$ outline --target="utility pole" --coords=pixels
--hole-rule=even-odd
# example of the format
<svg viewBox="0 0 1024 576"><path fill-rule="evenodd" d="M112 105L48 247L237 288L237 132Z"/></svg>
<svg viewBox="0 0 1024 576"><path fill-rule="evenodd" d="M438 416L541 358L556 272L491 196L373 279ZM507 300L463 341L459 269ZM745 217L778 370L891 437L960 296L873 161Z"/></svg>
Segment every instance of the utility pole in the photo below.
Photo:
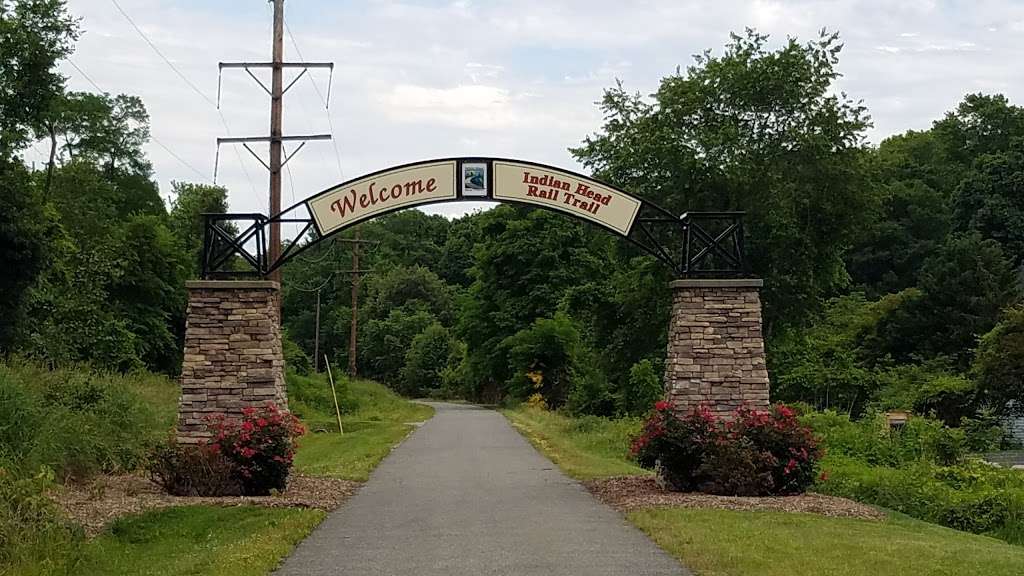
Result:
<svg viewBox="0 0 1024 576"><path fill-rule="evenodd" d="M320 329L320 288L317 288L316 293L315 333L314 356L314 373L319 373L319 351Z"/></svg>
<svg viewBox="0 0 1024 576"><path fill-rule="evenodd" d="M283 54L284 0L273 0L272 66L270 132L269 154L270 190L269 207L270 217L281 212L282 127L283 67ZM273 263L278 260L281 250L280 222L271 222L270 229L269 262ZM281 282L281 271L278 267L271 273L270 280Z"/></svg>
<svg viewBox="0 0 1024 576"><path fill-rule="evenodd" d="M360 232L358 227L356 227L354 240L352 247L351 311L350 338L348 360L348 374L354 379L357 375L357 345L358 323L358 296L360 280L359 257L360 241Z"/></svg>
<svg viewBox="0 0 1024 576"><path fill-rule="evenodd" d="M281 211L282 170L290 159L310 140L329 140L333 137L329 134L286 136L282 135L283 97L294 84L311 69L325 68L330 70L332 83L334 63L324 62L285 62L283 41L284 29L284 0L271 0L273 7L272 57L271 62L219 62L219 71L217 105L220 109L221 79L224 69L242 68L270 97L270 136L230 137L217 139L217 157L215 161L214 180L216 181L220 144L241 144L269 171L269 197L270 237L266 263L260 263L268 268L280 259L282 239L279 220L274 219ZM269 142L269 163L249 147L250 142ZM269 88L251 70L255 68L269 68L271 72L271 84ZM283 71L288 68L302 69L288 84L284 85ZM284 142L299 141L299 146L288 155L284 150ZM279 268L270 273L270 279L280 282L281 273ZM329 83L324 107L329 107L330 89Z"/></svg>
<svg viewBox="0 0 1024 576"><path fill-rule="evenodd" d="M352 317L350 325L349 364L349 375L356 376L356 359L358 324L358 293L362 276L372 270L359 268L360 246L364 244L379 244L375 241L365 241L360 239L359 231L356 227L354 239L336 239L332 242L346 243L352 245L352 268L348 270L334 270L326 280L315 288L297 288L302 292L316 292L315 307L314 364L314 371L319 373L320 341L321 290L329 284L336 274L351 274L351 303Z"/></svg>

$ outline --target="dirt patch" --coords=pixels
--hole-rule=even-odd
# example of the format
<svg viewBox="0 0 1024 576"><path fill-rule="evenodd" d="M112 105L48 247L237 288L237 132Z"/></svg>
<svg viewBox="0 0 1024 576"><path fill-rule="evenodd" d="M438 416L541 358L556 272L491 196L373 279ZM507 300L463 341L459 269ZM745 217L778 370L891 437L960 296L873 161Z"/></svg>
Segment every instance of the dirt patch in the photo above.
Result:
<svg viewBox="0 0 1024 576"><path fill-rule="evenodd" d="M656 479L652 476L625 476L605 479L583 481L584 486L601 501L620 511L625 512L641 508L658 507L709 508L745 511L774 511L811 513L831 517L842 517L872 520L885 519L885 514L874 508L848 499L811 493L793 496L759 497L739 497L719 496L696 493L684 493L667 491L658 486Z"/></svg>
<svg viewBox="0 0 1024 576"><path fill-rule="evenodd" d="M314 508L329 511L338 507L358 489L360 483L338 479L295 475L291 477L286 490L278 495L254 497L182 497L167 495L162 489L147 478L134 475L101 476L87 483L64 486L53 494L53 498L69 518L82 525L89 536L97 534L110 522L119 517L157 508L188 505L213 505L224 506L255 505L275 507L297 507Z"/></svg>

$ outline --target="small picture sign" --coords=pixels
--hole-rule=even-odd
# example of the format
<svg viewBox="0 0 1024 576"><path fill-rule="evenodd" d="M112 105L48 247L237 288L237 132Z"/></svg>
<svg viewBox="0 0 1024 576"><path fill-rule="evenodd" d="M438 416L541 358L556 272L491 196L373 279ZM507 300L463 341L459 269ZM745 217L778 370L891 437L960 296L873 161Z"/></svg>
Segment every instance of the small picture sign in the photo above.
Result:
<svg viewBox="0 0 1024 576"><path fill-rule="evenodd" d="M488 185L487 164L480 162L466 162L462 164L462 197L488 197Z"/></svg>

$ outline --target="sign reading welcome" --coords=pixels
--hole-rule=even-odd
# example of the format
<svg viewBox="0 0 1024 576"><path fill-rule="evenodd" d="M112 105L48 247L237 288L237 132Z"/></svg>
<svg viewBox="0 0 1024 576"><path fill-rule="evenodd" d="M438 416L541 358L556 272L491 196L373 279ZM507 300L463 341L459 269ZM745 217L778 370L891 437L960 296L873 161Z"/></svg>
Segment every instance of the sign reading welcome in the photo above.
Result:
<svg viewBox="0 0 1024 576"><path fill-rule="evenodd" d="M321 235L327 235L361 221L401 208L461 199L506 201L536 205L587 220L623 235L628 235L641 206L639 199L585 177L551 167L512 160L468 158L422 162L380 172L339 185L305 201Z"/></svg>
<svg viewBox="0 0 1024 576"><path fill-rule="evenodd" d="M392 210L445 200L456 199L456 179L457 161L451 160L420 164L382 172L346 183L310 199L306 204L322 235L328 235L334 231Z"/></svg>

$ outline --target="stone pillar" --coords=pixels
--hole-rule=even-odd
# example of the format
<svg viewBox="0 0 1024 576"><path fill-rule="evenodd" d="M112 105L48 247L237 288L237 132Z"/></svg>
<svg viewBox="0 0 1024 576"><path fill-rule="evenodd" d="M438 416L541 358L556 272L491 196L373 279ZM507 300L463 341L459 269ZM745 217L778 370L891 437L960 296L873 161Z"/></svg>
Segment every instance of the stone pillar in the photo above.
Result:
<svg viewBox="0 0 1024 576"><path fill-rule="evenodd" d="M667 396L679 413L688 413L700 406L706 406L718 416L726 417L742 405L764 410L769 404L769 380L765 362L759 289L764 283L756 279L727 280L723 279L685 279L672 281L673 303L668 336L665 382Z"/></svg>
<svg viewBox="0 0 1024 576"><path fill-rule="evenodd" d="M238 418L246 406L261 407L270 402L287 409L287 399L284 378L284 366L278 306L279 284L268 281L193 281L186 284L189 294L186 324L185 345L181 379L182 393L179 404L177 439L183 443L198 443L209 437L206 418L217 413Z"/></svg>

